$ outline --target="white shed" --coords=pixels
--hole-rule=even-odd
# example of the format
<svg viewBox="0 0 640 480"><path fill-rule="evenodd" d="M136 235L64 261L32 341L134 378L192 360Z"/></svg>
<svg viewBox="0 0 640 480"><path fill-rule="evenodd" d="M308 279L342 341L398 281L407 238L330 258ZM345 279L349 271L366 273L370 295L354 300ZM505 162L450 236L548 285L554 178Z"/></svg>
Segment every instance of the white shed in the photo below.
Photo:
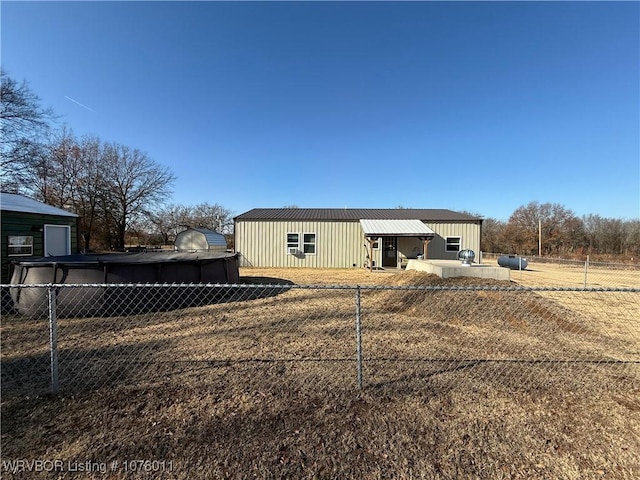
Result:
<svg viewBox="0 0 640 480"><path fill-rule="evenodd" d="M190 228L176 235L175 246L176 250L182 252L226 252L227 248L226 240L223 234L208 229Z"/></svg>

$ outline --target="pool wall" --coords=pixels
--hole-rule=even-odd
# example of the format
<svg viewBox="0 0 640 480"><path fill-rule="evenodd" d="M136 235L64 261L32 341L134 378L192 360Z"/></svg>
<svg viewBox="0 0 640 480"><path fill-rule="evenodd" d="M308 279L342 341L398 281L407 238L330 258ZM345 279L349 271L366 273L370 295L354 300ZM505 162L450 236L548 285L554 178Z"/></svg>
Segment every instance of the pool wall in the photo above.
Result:
<svg viewBox="0 0 640 480"><path fill-rule="evenodd" d="M153 287L116 286L115 284L232 284L239 283L238 255L233 253L146 252L131 254L78 255L55 257L45 257L15 262L11 285L76 284L101 284L105 287L79 287L59 288L56 293L57 314L61 316L81 316L115 313L127 313L181 307L193 304L197 295L202 296L202 292L207 291L210 297L216 293L211 289ZM12 287L10 291L14 306L22 315L40 316L48 312L48 289L44 287L18 288Z"/></svg>

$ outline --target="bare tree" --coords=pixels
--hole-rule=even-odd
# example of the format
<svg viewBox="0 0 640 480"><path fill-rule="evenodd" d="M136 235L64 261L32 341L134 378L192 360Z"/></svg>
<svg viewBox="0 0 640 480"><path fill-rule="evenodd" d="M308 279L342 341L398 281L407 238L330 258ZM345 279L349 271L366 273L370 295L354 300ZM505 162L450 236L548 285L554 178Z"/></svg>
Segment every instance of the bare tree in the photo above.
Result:
<svg viewBox="0 0 640 480"><path fill-rule="evenodd" d="M633 254L640 249L640 238L638 238L634 228L640 221L624 221L620 219L602 217L596 214L590 214L582 217L583 226L585 237L585 244L587 248L587 252L593 254L616 255L625 253L628 254Z"/></svg>
<svg viewBox="0 0 640 480"><path fill-rule="evenodd" d="M80 217L78 223L79 232L83 242L85 251L90 250L92 240L96 234L97 226L101 221L100 214L101 210L100 206L101 192L105 184L101 166L104 147L98 138L93 136L86 136L81 141L79 145L82 158L82 168L76 174L74 183L73 202L75 211Z"/></svg>
<svg viewBox="0 0 640 480"><path fill-rule="evenodd" d="M44 150L51 123L56 119L52 110L43 108L39 97L32 92L26 82L19 83L7 75L4 71L0 71L0 179L3 189L17 192L29 181L26 175L32 162L40 160L45 156Z"/></svg>
<svg viewBox="0 0 640 480"><path fill-rule="evenodd" d="M492 218L485 218L482 224L481 251L499 253L506 250L504 244L504 233L506 225L505 222Z"/></svg>
<svg viewBox="0 0 640 480"><path fill-rule="evenodd" d="M582 217L583 228L585 236L585 245L587 249L587 253L592 253L599 252L601 246L602 236L604 225L604 220L600 215L594 214L590 214Z"/></svg>
<svg viewBox="0 0 640 480"><path fill-rule="evenodd" d="M198 228L204 228L227 234L232 232L233 220L231 211L217 204L210 204L206 202L201 204L185 206L173 204L160 208L149 214L150 219L154 227L156 233L161 236L165 245L174 241L177 234L189 227Z"/></svg>
<svg viewBox="0 0 640 480"><path fill-rule="evenodd" d="M174 179L173 174L150 159L146 153L116 143L104 144L96 137L85 137L79 141L67 130L60 133L47 149L48 154L37 161L31 162L25 173L33 196L47 203L71 210L80 215L78 226L83 245L85 251L95 247L102 249L123 249L125 244L125 233L129 227L142 222L146 214L151 210L150 206L162 202L168 194L170 185Z"/></svg>
<svg viewBox="0 0 640 480"><path fill-rule="evenodd" d="M212 205L206 202L191 207L191 222L193 226L198 227L205 228L216 231L220 233L230 233L233 225L233 220L231 211L217 204Z"/></svg>
<svg viewBox="0 0 640 480"><path fill-rule="evenodd" d="M31 196L48 204L60 207L79 214L78 227L84 250L90 249L91 239L95 237L98 226L104 223L99 216L101 194L104 184L101 165L104 149L98 137L85 137L79 141L70 130L63 129L53 139L46 149L47 154L32 160L23 174L28 181L25 189Z"/></svg>
<svg viewBox="0 0 640 480"><path fill-rule="evenodd" d="M624 223L621 219L605 218L603 221L603 229L601 233L601 242L600 253L609 254L619 254L623 253L624 235Z"/></svg>
<svg viewBox="0 0 640 480"><path fill-rule="evenodd" d="M539 226L542 226L542 254L561 254L571 252L582 243L584 237L582 229L582 223L571 210L559 204L532 202L515 210L509 219L505 228L505 243L513 252L525 254L535 254L538 250Z"/></svg>
<svg viewBox="0 0 640 480"><path fill-rule="evenodd" d="M640 255L640 219L630 220L624 223L624 239L623 243L624 247L624 253L629 256L631 255L636 256Z"/></svg>
<svg viewBox="0 0 640 480"><path fill-rule="evenodd" d="M191 218L190 207L182 205L171 204L149 212L149 218L153 226L154 232L161 236L163 244L168 245L175 241L175 237L179 232L192 225Z"/></svg>
<svg viewBox="0 0 640 480"><path fill-rule="evenodd" d="M27 188L34 197L48 204L64 208L73 208L74 193L76 180L84 168L84 161L80 147L76 139L70 130L63 128L43 151L47 154L39 157L33 158L26 172L29 182Z"/></svg>
<svg viewBox="0 0 640 480"><path fill-rule="evenodd" d="M167 167L160 166L144 152L115 143L106 145L101 166L103 174L103 182L101 190L101 205L112 246L116 249L123 249L125 245L125 235L128 225L138 216L143 215L150 210L150 205L162 202L170 192L170 186L176 178Z"/></svg>

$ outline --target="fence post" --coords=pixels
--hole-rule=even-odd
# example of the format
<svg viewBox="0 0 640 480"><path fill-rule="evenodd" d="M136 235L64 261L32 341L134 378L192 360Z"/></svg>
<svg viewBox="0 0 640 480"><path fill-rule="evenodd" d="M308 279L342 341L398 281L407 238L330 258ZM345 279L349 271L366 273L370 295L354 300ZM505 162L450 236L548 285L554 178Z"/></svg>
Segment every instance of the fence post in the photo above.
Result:
<svg viewBox="0 0 640 480"><path fill-rule="evenodd" d="M361 319L361 291L360 286L356 286L356 299L355 297L356 304L356 343L357 377L357 383L358 389L362 389L362 342Z"/></svg>
<svg viewBox="0 0 640 480"><path fill-rule="evenodd" d="M522 256L520 256L518 257L519 263L519 273L520 271L519 279L522 280Z"/></svg>
<svg viewBox="0 0 640 480"><path fill-rule="evenodd" d="M589 261L589 255L587 255L587 258L585 263L584 272L584 287L586 290L587 286L587 280Z"/></svg>
<svg viewBox="0 0 640 480"><path fill-rule="evenodd" d="M51 392L55 394L58 393L59 387L58 355L57 342L57 333L56 290L52 285L48 285L48 300L49 322L50 351L51 369Z"/></svg>

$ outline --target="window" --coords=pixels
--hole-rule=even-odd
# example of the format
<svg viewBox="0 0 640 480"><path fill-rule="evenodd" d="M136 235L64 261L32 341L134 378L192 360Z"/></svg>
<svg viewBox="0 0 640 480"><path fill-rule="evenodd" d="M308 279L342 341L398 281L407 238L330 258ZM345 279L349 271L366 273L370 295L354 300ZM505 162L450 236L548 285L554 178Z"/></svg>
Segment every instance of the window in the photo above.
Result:
<svg viewBox="0 0 640 480"><path fill-rule="evenodd" d="M457 252L461 250L461 237L446 237L445 242L446 242L445 247L445 251L448 252Z"/></svg>
<svg viewBox="0 0 640 480"><path fill-rule="evenodd" d="M292 254L292 249L296 249L296 251L299 247L299 234L297 233L288 233L287 236L287 252L288 254Z"/></svg>
<svg viewBox="0 0 640 480"><path fill-rule="evenodd" d="M380 238L367 237L365 238L367 242L366 244L365 242L365 246L368 250L370 248L373 249L379 249L379 244Z"/></svg>
<svg viewBox="0 0 640 480"><path fill-rule="evenodd" d="M316 254L316 233L305 233L303 236L303 252L306 254Z"/></svg>
<svg viewBox="0 0 640 480"><path fill-rule="evenodd" d="M296 255L301 253L308 254L316 254L316 233L305 233L301 235L300 233L287 233L287 254L292 255Z"/></svg>
<svg viewBox="0 0 640 480"><path fill-rule="evenodd" d="M18 256L33 255L33 236L8 236L8 256Z"/></svg>

